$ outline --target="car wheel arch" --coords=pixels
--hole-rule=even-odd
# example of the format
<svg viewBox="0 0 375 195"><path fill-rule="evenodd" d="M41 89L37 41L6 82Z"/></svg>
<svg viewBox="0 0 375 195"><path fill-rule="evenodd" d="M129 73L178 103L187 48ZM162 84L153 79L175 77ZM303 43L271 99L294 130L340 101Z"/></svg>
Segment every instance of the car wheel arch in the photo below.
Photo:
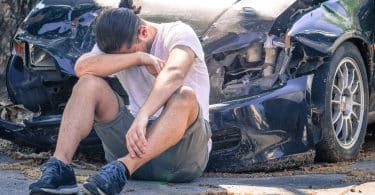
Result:
<svg viewBox="0 0 375 195"><path fill-rule="evenodd" d="M346 42L350 42L354 44L360 52L365 65L366 73L367 73L367 77L369 84L369 88L370 92L369 95L371 92L371 81L373 69L374 67L371 66L371 53L370 44L362 39L356 38L352 38L347 40L346 41Z"/></svg>
<svg viewBox="0 0 375 195"><path fill-rule="evenodd" d="M372 76L373 67L371 67L371 45L369 41L364 37L359 35L359 32L355 31L353 32L349 32L345 33L338 38L330 48L330 52L332 56L338 48L342 45L347 42L353 43L357 48L361 54L363 61L364 61L367 75L367 78L369 82L369 88L371 89L370 85L371 85L370 79Z"/></svg>

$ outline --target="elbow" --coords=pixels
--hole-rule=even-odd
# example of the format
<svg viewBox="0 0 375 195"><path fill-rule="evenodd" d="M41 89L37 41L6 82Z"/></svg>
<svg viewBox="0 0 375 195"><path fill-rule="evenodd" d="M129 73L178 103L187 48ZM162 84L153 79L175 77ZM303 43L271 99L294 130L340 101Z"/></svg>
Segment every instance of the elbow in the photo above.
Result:
<svg viewBox="0 0 375 195"><path fill-rule="evenodd" d="M77 77L81 77L83 75L87 73L85 72L87 72L84 64L82 63L76 63L75 67L74 68L75 73Z"/></svg>
<svg viewBox="0 0 375 195"><path fill-rule="evenodd" d="M83 75L84 69L82 65L77 63L74 68L75 74L77 77L81 77Z"/></svg>
<svg viewBox="0 0 375 195"><path fill-rule="evenodd" d="M80 77L87 73L89 71L88 68L88 64L91 63L87 60L89 60L87 55L85 54L83 55L79 58L78 59L75 64L74 69L74 71L77 77Z"/></svg>

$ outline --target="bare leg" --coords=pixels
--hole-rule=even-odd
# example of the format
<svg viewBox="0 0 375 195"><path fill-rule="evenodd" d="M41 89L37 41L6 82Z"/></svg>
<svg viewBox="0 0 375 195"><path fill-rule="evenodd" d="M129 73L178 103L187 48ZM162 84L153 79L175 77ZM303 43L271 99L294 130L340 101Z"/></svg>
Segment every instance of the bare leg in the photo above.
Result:
<svg viewBox="0 0 375 195"><path fill-rule="evenodd" d="M197 117L199 112L199 108L194 91L190 88L186 87L183 87L178 90L172 96L168 101L161 115L160 116L147 131L146 136L148 140L148 144L147 148L146 153L142 158L132 158L128 155L120 159L119 160L125 163L130 173L130 174L134 173L137 169L152 159L156 157L166 150L179 142L183 136L186 129L192 124L193 124Z"/></svg>
<svg viewBox="0 0 375 195"><path fill-rule="evenodd" d="M110 121L116 116L119 111L118 108L118 103L116 95L106 81L99 77L88 75L86 75L81 77L73 89L73 91L64 111L59 131L56 149L53 156L67 164L71 163L74 154L81 140L88 136L93 126L94 119L98 121Z"/></svg>

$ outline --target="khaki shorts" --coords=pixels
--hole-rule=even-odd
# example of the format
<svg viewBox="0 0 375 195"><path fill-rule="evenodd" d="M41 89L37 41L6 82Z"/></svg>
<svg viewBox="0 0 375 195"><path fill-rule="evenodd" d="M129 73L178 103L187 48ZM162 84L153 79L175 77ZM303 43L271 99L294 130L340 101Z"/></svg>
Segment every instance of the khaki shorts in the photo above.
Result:
<svg viewBox="0 0 375 195"><path fill-rule="evenodd" d="M201 108L198 117L194 123L186 130L182 139L175 145L167 150L163 153L140 168L131 176L134 179L174 182L188 182L196 178L201 176L207 164L209 155L207 143L211 136L210 124L203 118ZM133 115L129 111L126 107L121 97L117 95L120 108L119 113L114 120L107 122L97 122L93 125L95 130L102 142L105 153L105 157L108 162L121 158L128 154L127 148L125 146L125 136L134 119ZM150 125L154 121L150 121L149 124Z"/></svg>

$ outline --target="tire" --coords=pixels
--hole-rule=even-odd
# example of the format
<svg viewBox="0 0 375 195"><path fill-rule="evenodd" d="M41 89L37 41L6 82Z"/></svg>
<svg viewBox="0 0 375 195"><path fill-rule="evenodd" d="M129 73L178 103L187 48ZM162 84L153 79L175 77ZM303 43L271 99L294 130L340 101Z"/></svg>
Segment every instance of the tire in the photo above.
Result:
<svg viewBox="0 0 375 195"><path fill-rule="evenodd" d="M313 103L317 106L320 113L317 122L321 129L321 140L316 146L316 161L335 162L352 159L356 157L363 143L366 132L369 96L368 83L365 65L362 57L357 47L349 41L340 45L335 52L330 62L320 67L317 71L314 78L312 92L312 97Z"/></svg>

